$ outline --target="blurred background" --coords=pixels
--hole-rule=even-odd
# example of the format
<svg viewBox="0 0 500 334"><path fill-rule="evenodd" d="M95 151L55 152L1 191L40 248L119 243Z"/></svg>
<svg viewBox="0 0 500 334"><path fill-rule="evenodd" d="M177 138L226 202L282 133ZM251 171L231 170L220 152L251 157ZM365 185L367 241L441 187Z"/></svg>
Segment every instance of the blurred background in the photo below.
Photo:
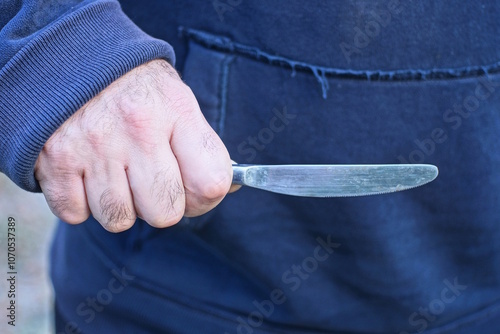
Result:
<svg viewBox="0 0 500 334"><path fill-rule="evenodd" d="M0 333L4 334L17 333L28 333L45 334L54 332L52 314L53 292L49 277L49 263L48 259L51 239L56 223L56 219L50 211L42 194L33 194L20 189L4 175L0 173L0 289L1 293L0 316ZM8 289L7 274L8 270L7 263L7 225L9 216L16 218L16 266L17 271L16 304L16 327L9 326L7 315L8 300L7 293Z"/></svg>

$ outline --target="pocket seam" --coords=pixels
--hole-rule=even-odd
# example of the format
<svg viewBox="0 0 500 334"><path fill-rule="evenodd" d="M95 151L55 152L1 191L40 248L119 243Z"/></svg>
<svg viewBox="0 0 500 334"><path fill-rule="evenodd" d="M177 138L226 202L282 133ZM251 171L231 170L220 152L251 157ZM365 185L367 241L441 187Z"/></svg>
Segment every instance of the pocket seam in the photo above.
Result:
<svg viewBox="0 0 500 334"><path fill-rule="evenodd" d="M217 132L222 139L224 135L226 117L227 111L227 97L228 93L229 77L230 67L235 58L235 55L226 55L221 63L220 78L220 86L219 90L220 94L220 102L219 119L217 123L217 128L218 126Z"/></svg>
<svg viewBox="0 0 500 334"><path fill-rule="evenodd" d="M215 49L225 53L239 55L273 65L278 65L291 68L293 73L297 70L303 70L312 72L322 87L323 93L323 98L327 98L327 92L329 88L328 82L328 78L351 79L367 81L410 81L443 80L469 78L485 76L500 73L500 61L491 64L483 65L466 66L453 68L443 68L421 69L415 68L388 70L359 70L328 67L302 62L278 55L273 55L263 51L256 47L238 43L226 37L195 29L187 28L180 26L179 31L180 35L185 37L201 45L210 49Z"/></svg>

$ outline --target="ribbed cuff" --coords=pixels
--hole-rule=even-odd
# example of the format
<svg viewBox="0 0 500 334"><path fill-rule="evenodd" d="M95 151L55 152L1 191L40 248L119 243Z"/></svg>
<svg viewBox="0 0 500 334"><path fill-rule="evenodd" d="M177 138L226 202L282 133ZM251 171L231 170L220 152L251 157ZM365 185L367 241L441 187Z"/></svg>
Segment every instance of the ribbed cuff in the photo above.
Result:
<svg viewBox="0 0 500 334"><path fill-rule="evenodd" d="M87 102L118 78L134 68L151 60L161 58L165 59L171 63L175 61L173 50L168 43L151 38L134 25L122 11L118 3L110 1L89 5L69 15L46 30L15 55L0 72L0 171L4 173L23 189L39 193L40 187L34 176L33 170L37 158L44 144L62 123Z"/></svg>

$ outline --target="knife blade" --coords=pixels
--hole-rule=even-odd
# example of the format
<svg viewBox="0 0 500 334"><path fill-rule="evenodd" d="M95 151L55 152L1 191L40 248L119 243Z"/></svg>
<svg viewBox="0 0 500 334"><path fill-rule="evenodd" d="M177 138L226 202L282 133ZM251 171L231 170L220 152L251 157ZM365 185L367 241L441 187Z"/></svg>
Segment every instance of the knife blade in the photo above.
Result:
<svg viewBox="0 0 500 334"><path fill-rule="evenodd" d="M307 197L343 197L373 195L400 191L420 186L432 181L438 176L438 169L435 165L417 164L353 165L245 165L233 164L233 184L242 185L282 194Z"/></svg>

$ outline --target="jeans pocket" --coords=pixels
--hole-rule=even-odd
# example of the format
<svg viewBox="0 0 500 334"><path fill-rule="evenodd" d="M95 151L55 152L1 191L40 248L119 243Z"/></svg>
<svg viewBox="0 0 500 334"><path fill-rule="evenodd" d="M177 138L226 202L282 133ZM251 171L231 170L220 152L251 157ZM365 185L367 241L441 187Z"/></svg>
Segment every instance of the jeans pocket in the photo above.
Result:
<svg viewBox="0 0 500 334"><path fill-rule="evenodd" d="M222 137L224 132L226 107L227 89L229 69L231 63L235 56L230 54L220 52L206 48L192 41L189 41L189 52L185 64L183 78L186 83L193 91L204 115L211 127Z"/></svg>

